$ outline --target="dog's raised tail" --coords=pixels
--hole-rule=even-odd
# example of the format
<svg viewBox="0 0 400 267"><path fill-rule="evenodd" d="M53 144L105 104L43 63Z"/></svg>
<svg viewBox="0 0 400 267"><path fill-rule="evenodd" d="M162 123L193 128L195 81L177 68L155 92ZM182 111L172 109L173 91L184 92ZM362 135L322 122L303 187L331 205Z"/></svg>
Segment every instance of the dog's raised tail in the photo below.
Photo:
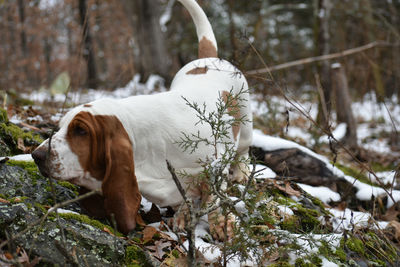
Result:
<svg viewBox="0 0 400 267"><path fill-rule="evenodd" d="M199 42L198 55L199 58L218 57L217 50L217 43L213 32L212 27L206 15L202 9L195 0L177 0L182 3L189 12L194 22Z"/></svg>

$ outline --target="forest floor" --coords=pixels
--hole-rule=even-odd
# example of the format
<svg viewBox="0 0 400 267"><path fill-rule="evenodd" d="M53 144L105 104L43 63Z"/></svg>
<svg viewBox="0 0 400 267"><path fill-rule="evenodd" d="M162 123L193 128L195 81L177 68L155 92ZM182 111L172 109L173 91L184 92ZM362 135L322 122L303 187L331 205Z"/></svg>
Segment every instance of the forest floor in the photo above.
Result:
<svg viewBox="0 0 400 267"><path fill-rule="evenodd" d="M313 94L306 94L295 99L295 107L282 97L274 96L253 95L251 104L254 115L254 136L253 147L261 149L264 156L279 150L296 149L319 164L340 182L345 182L352 192L350 198L341 192L341 187L325 185L324 179L319 182L299 178L294 182L285 180L284 175L262 158L256 167L263 170L257 178L259 188L267 191L280 193L265 196L261 202L269 200L274 206L273 211L268 209L269 218L274 217L270 222L256 223L258 229L268 226L268 231L258 232L266 238L272 233L275 238L256 242L268 243L268 248L285 248L284 253L279 249L263 259L263 264L313 264L317 266L333 266L348 265L352 261L360 266L373 264L395 266L399 259L400 225L399 221L400 179L399 174L400 152L400 138L398 132L400 128L400 106L397 99L390 99L383 103L378 103L373 95L367 95L360 101L354 102L352 108L358 123L358 138L359 150L351 156L341 148L333 148L327 135L323 134L313 122L303 115L308 114L315 119L317 115L317 106ZM136 76L126 87L112 91L86 90L79 93L70 91L66 100L65 94L53 94L45 90L22 95L23 102L19 96L8 100L6 107L9 121L23 129L46 135L49 130L56 125L65 111L77 104L85 103L103 97L120 98L132 95L154 93L165 91L161 78L153 75L146 84L140 84ZM171 266L177 263L176 254L184 254L184 248L188 244L179 245L177 241L179 237L162 221L150 224L144 228L141 238L141 246L162 263ZM203 255L203 261L208 264L221 260L222 250L221 246L216 245L207 232L208 226L205 219L196 229L196 245ZM338 140L344 137L347 125L334 123L334 114L331 126L333 136ZM18 148L21 154L29 154L35 145L19 144ZM240 256L233 254L228 266L243 266ZM153 206L144 199L142 210L145 214L154 211ZM247 260L248 267L258 261L250 255ZM13 160L30 160L29 156L19 156ZM160 216L165 216L164 209L156 207ZM385 250L389 251L381 257L377 255ZM245 214L249 210L238 207ZM363 164L371 168L367 171Z"/></svg>

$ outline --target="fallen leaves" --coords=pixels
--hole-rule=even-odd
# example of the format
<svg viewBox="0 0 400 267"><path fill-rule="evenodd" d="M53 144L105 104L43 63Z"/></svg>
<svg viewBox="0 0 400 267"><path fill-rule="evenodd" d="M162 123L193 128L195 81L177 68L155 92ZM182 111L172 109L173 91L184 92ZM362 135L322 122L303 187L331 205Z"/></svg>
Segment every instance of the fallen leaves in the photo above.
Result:
<svg viewBox="0 0 400 267"><path fill-rule="evenodd" d="M31 260L29 256L23 248L17 247L15 251L13 254L8 251L2 252L0 252L0 265L5 267L6 266L14 266L21 265L29 267L31 267L35 266L40 262L41 258L36 256L32 259Z"/></svg>
<svg viewBox="0 0 400 267"><path fill-rule="evenodd" d="M151 226L146 226L144 230L143 231L143 238L142 238L145 243L153 239L154 235L159 231L157 229Z"/></svg>
<svg viewBox="0 0 400 267"><path fill-rule="evenodd" d="M299 197L301 196L301 192L296 190L292 188L289 181L284 181L284 186L280 185L276 180L273 180L273 183L276 188L285 193L289 195Z"/></svg>

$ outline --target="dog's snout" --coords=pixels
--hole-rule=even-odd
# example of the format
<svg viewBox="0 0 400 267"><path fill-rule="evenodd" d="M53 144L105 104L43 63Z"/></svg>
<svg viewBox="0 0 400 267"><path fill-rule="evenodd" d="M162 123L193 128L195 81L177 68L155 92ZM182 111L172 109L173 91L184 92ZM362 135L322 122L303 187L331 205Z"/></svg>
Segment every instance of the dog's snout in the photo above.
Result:
<svg viewBox="0 0 400 267"><path fill-rule="evenodd" d="M34 160L36 164L43 162L45 162L46 161L47 151L43 150L45 149L37 149L32 152L32 157Z"/></svg>
<svg viewBox="0 0 400 267"><path fill-rule="evenodd" d="M45 176L47 176L48 172L46 167L47 151L46 149L41 148L37 148L37 149L33 151L31 155L39 169L41 173Z"/></svg>

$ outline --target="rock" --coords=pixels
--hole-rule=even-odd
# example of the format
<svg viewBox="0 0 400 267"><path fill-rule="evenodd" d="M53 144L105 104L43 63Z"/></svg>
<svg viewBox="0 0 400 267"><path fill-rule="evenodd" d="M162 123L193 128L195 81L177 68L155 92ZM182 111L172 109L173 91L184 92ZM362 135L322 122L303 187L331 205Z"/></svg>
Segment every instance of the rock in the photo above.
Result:
<svg viewBox="0 0 400 267"><path fill-rule="evenodd" d="M371 206L371 201L362 201L356 198L357 189L349 182L342 177L335 175L326 165L326 163L315 157L296 148L281 149L270 151L266 151L258 147L251 147L251 153L257 162L260 162L270 168L278 175L282 177L288 178L292 181L307 184L313 186L325 186L340 194L341 198L340 202L346 202L348 207L356 207L361 206L367 209Z"/></svg>
<svg viewBox="0 0 400 267"><path fill-rule="evenodd" d="M44 215L47 211L46 207L53 205L54 201L48 180L29 168L29 163L24 167L12 166L2 163L0 167L0 196L3 200L0 204L0 243L15 236L17 238L8 244L12 245L0 248L0 256L6 247L11 254L16 253L17 246L29 253L29 259L40 259L40 265L80 266L98 266L123 265L125 261L125 249L129 245L127 239L113 235L112 226L104 225L100 222L79 214L61 214L57 217L55 213L51 213L48 217L41 222ZM74 186L62 186L58 183L54 183L56 203L75 198L78 192ZM79 204L75 203L63 208L80 212ZM138 247L139 252L143 250ZM23 232L28 229L27 233Z"/></svg>
<svg viewBox="0 0 400 267"><path fill-rule="evenodd" d="M39 174L38 170L29 173L21 167L17 166L10 166L6 164L0 164L0 195L7 199L18 197L26 199L25 201L31 204L40 203L43 205L52 205L54 201L51 189L50 181ZM57 203L76 197L76 193L71 188L67 188L62 186L56 182L53 181L53 185L55 190ZM65 208L80 212L80 208L77 203L73 203ZM20 163L25 164L34 169L36 169L36 167L33 162L31 163Z"/></svg>

